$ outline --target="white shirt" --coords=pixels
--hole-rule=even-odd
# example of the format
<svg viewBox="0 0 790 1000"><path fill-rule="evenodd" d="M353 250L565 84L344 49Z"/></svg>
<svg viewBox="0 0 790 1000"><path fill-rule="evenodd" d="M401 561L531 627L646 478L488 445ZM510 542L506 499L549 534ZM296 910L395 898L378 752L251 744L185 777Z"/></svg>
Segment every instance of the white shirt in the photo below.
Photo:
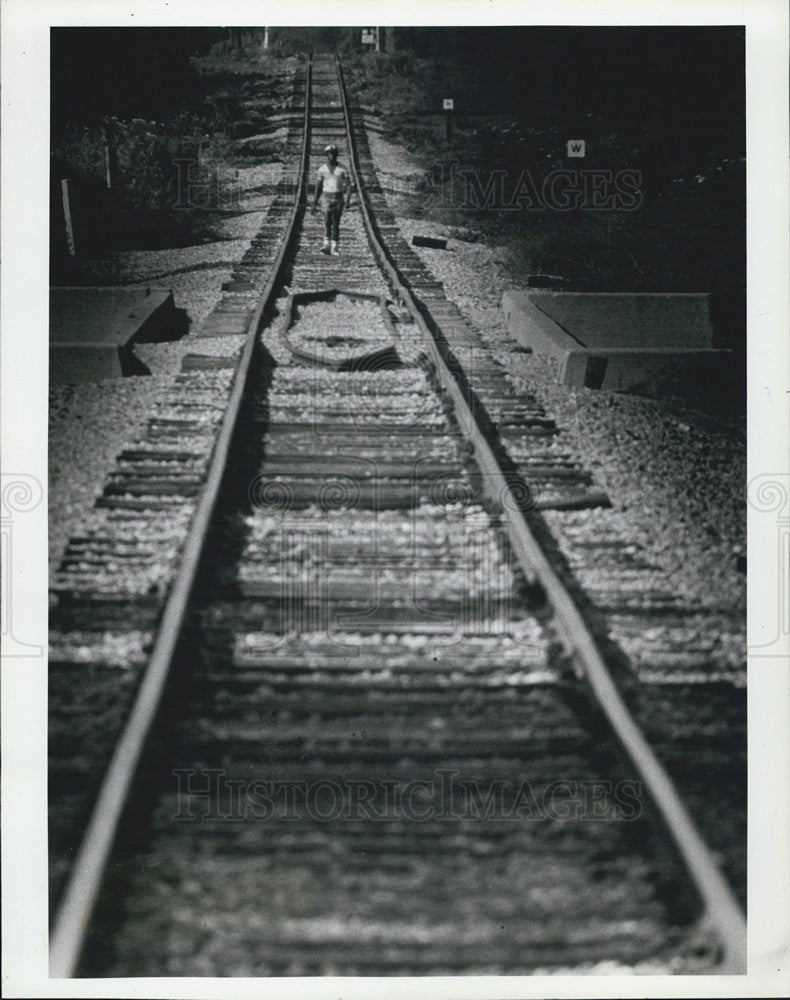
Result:
<svg viewBox="0 0 790 1000"><path fill-rule="evenodd" d="M328 163L323 163L319 168L317 172L318 179L323 182L322 193L336 195L344 192L350 183L348 171L339 163L335 164L334 168L330 167Z"/></svg>

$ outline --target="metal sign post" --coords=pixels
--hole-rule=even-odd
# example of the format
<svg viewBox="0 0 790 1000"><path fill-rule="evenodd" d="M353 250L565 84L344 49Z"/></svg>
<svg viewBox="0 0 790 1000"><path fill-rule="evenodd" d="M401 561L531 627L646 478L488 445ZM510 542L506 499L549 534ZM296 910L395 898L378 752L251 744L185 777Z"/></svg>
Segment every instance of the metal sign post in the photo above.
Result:
<svg viewBox="0 0 790 1000"><path fill-rule="evenodd" d="M361 40L363 45L374 45L376 52L380 51L380 29L377 27L363 27L362 29Z"/></svg>
<svg viewBox="0 0 790 1000"><path fill-rule="evenodd" d="M446 140L449 144L452 140L454 103L454 99L450 98L443 98L443 110L445 114Z"/></svg>

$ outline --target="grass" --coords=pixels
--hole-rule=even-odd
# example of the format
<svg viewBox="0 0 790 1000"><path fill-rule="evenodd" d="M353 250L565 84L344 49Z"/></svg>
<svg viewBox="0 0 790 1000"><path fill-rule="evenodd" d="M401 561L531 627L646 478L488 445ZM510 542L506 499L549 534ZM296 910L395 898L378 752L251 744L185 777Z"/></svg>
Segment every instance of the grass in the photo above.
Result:
<svg viewBox="0 0 790 1000"><path fill-rule="evenodd" d="M120 249L157 249L198 244L215 239L214 224L218 212L227 212L233 203L232 167L248 166L252 162L277 162L281 159L283 141L270 126L270 116L284 107L290 91L289 64L275 60L256 60L253 52L240 51L226 42L218 44L206 57L191 57L190 66L178 68L192 76L191 100L154 121L150 114L156 109L147 104L148 117L105 117L102 121L76 122L53 120L51 150L51 267L54 281L61 271L74 277L67 253L60 180L67 177L79 257L102 257ZM107 184L107 149L111 157L111 188ZM251 137L260 137L239 147L237 140ZM187 169L191 187L186 194Z"/></svg>

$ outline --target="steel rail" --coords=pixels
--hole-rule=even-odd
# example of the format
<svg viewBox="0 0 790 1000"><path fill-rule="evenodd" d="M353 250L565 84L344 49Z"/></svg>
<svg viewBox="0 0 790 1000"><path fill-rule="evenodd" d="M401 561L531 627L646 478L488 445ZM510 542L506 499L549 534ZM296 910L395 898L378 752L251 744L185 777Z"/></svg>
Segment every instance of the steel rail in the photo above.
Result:
<svg viewBox="0 0 790 1000"><path fill-rule="evenodd" d="M304 199L309 154L312 65L308 58L305 90L304 129L298 185L293 207L268 279L247 329L244 347L234 375L231 392L215 444L206 480L185 542L180 566L165 605L153 649L128 719L105 774L50 936L50 977L67 978L74 976L118 826L150 728L155 717L184 620L202 552L223 477L256 342L264 313L279 279Z"/></svg>
<svg viewBox="0 0 790 1000"><path fill-rule="evenodd" d="M515 496L465 396L452 373L414 295L402 280L396 264L377 233L362 182L342 67L338 58L336 63L349 146L349 160L365 229L383 269L424 333L440 382L452 399L460 429L473 448L487 494L507 513L504 518L513 550L528 579L537 579L546 593L565 646L580 674L585 678L620 747L639 774L654 805L662 833L668 834L703 905L704 918L717 936L722 949L721 973L742 974L746 972L747 934L745 916L665 768L661 764L625 704L587 624L529 528Z"/></svg>

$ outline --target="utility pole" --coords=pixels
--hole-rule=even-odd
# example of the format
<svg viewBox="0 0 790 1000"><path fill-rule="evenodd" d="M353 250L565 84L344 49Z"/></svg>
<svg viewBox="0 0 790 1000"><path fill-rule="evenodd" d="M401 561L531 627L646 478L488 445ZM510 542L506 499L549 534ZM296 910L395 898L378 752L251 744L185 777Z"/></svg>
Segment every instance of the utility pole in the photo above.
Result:
<svg viewBox="0 0 790 1000"><path fill-rule="evenodd" d="M263 49L266 50L269 48L269 27L264 27L264 32Z"/></svg>
<svg viewBox="0 0 790 1000"><path fill-rule="evenodd" d="M379 27L375 27L374 32L375 30L375 51L380 53L381 49L380 34L381 29Z"/></svg>

